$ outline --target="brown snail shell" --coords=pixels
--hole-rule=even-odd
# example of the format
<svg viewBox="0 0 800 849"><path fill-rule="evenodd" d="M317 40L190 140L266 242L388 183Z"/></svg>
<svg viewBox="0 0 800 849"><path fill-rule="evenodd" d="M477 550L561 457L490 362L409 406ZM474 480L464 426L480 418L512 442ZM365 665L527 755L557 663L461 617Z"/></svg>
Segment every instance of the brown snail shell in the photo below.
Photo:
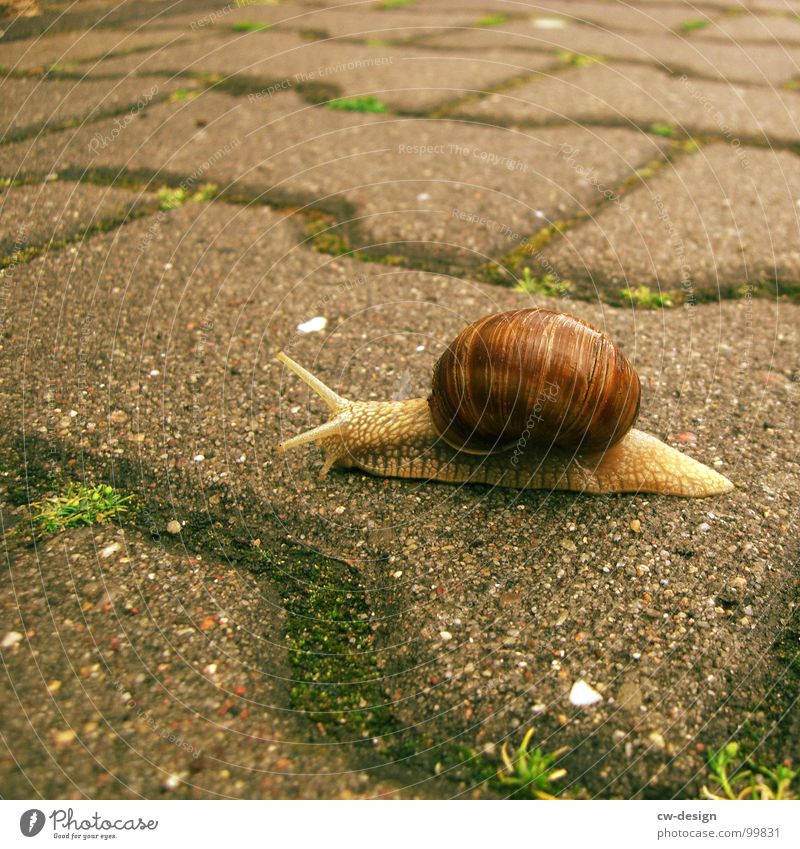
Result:
<svg viewBox="0 0 800 849"><path fill-rule="evenodd" d="M626 356L606 335L581 320L545 309L532 308L489 315L466 327L452 342L436 364L428 404L435 429L450 446L472 453L484 453L521 442L578 450L605 450L627 434L638 416L640 396L639 376Z"/></svg>

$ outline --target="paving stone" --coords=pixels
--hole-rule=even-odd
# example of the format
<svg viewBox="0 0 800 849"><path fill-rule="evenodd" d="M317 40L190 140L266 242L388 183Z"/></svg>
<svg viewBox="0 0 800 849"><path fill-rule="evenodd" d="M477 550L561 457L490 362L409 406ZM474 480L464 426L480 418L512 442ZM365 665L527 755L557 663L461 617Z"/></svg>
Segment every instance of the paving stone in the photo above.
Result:
<svg viewBox="0 0 800 849"><path fill-rule="evenodd" d="M146 509L168 491L172 508L193 521L224 522L242 540L292 537L356 563L370 589L384 679L397 721L438 742L455 734L463 745L495 753L507 735L536 723L537 740L548 752L566 744L569 775L587 794L607 797L697 795L707 750L728 739L780 672L768 649L783 630L792 565L800 547L791 494L800 483L796 425L800 307L752 299L664 312L642 312L569 301L569 311L606 329L634 355L645 388L641 427L668 438L691 427L698 440L691 452L729 474L742 488L714 502L641 496L596 497L452 487L336 472L318 481L319 451L305 448L275 461L275 442L320 421L324 407L271 359L281 346L348 397L379 398L426 391L433 361L464 322L492 310L524 305L566 305L501 288L322 256L296 246L279 217L263 209L229 209L187 204L153 222L141 221L86 241L74 254L57 252L14 270L2 364L17 363L14 382L2 373L3 414L15 427L0 427L0 451L7 452L24 426L31 467L46 458L56 470L78 457L83 471L138 491ZM145 542L133 535L130 560L112 578L114 608L142 592L163 632L153 632L143 607L133 616L110 667L126 679L136 665L127 642L149 652L181 627L185 616L174 599L228 611L245 632L222 643L231 655L216 672L228 689L244 667L274 676L276 659L247 639L262 623L261 599L269 599L270 575L263 594L249 593L228 569L210 590L209 575L221 575L215 559L186 564L161 554L153 581L139 565ZM188 664L165 658L177 694L207 714L219 704L195 669L208 661L207 642L199 635L186 645ZM56 621L71 643L76 599L60 543L45 555L47 588L62 594ZM235 793L254 796L256 778L243 775L265 752L245 732L266 736L273 720L259 712L244 729L251 756L233 743L230 772L245 783ZM432 765L408 777L410 792L448 792L447 771L437 778ZM569 704L567 692L579 677L603 694L602 703L580 711ZM623 685L635 675L644 709L632 719L618 715ZM190 762L174 746L151 749L156 767L188 768ZM322 313L330 320L328 334L297 334L296 323ZM160 724L183 715L172 697L151 712ZM215 744L221 750L243 722L226 716ZM94 791L95 770L59 755ZM116 634L94 609L101 646ZM31 591L28 622L41 623L40 597ZM230 785L200 776L198 796ZM381 761L361 752L359 765L380 776ZM131 696L149 705L155 692L146 681ZM115 729L130 720L98 701ZM90 593L81 577L92 560L74 559L79 588ZM133 730L140 748L152 745L149 729ZM57 655L47 655L47 676L61 674ZM266 682L259 704L279 704ZM727 588L742 575L747 587L733 597ZM175 578L173 593L156 592L168 575ZM70 678L62 686L67 707L76 686ZM33 306L24 293L35 279L38 296ZM132 768L136 789L153 787ZM109 419L110 410L128 411L130 420ZM108 684L89 674L92 693ZM110 766L124 778L126 767L115 757ZM57 730L45 714L37 727ZM58 773L46 785L56 796ZM343 784L328 777L333 796ZM69 540L67 552L86 552Z"/></svg>
<svg viewBox="0 0 800 849"><path fill-rule="evenodd" d="M78 798L260 798L361 797L375 792L374 782L366 783L331 746L324 752L306 744L306 736L288 709L280 600L268 585L200 552L186 552L180 543L154 542L148 534L133 529L117 530L112 527L68 531L32 551L17 546L9 578L17 593L13 622L30 634L23 644L3 653L4 750L1 755L3 796ZM337 790L325 773L338 762ZM305 774L295 776L299 762Z"/></svg>
<svg viewBox="0 0 800 849"><path fill-rule="evenodd" d="M233 21L265 22L275 26L278 31L299 31L308 39L315 33L326 33L325 37L345 37L353 39L393 41L411 39L448 29L453 26L467 26L474 22L474 13L449 10L438 12L414 6L403 8L381 10L377 2L374 6L363 6L353 9L318 9L300 6L252 7L233 9L214 25L220 28L231 28Z"/></svg>
<svg viewBox="0 0 800 849"><path fill-rule="evenodd" d="M174 13L176 8L175 0L132 0L123 4L114 4L99 0L81 0L80 4L73 4L66 8L58 8L57 4L49 4L49 9L39 5L38 14L32 16L18 15L3 21L5 42L48 35L124 27L135 29L150 27L163 29L170 13ZM219 7L219 0L180 0L180 10L185 13L201 10L208 12Z"/></svg>
<svg viewBox="0 0 800 849"><path fill-rule="evenodd" d="M372 7L336 10L317 10L312 14L308 13L296 21L287 21L282 28L289 26L310 31L319 30L333 37L340 37L392 41L415 39L448 30L455 26L468 26L474 22L474 13L468 10L454 10L438 11L415 6L382 10L376 5Z"/></svg>
<svg viewBox="0 0 800 849"><path fill-rule="evenodd" d="M183 10L183 4L173 4L164 12L163 19L168 28L181 28L186 32L204 32L208 35L234 31L235 26L250 23L274 26L282 22L290 23L296 20L298 28L302 26L302 21L306 16L315 14L315 10L311 10L295 4L276 3L271 5L226 3L205 9L200 8L187 12Z"/></svg>
<svg viewBox="0 0 800 849"><path fill-rule="evenodd" d="M800 64L800 50L791 46L777 51L766 46L729 44L672 36L602 31L577 24L557 30L537 30L528 22L503 25L499 27L456 30L446 35L434 36L426 40L426 46L460 50L495 49L534 50L555 55L563 52L603 56L610 59L646 62L679 73L683 72L731 81L778 85L796 77Z"/></svg>
<svg viewBox="0 0 800 849"><path fill-rule="evenodd" d="M158 172L170 172L191 188L210 181L224 186L236 181L289 198L298 198L334 209L343 199L354 212L353 247L378 244L387 252L457 256L472 265L510 249L551 222L568 217L602 200L597 185L616 186L660 153L666 142L628 130L541 129L522 133L449 121L401 120L302 106L293 94L253 100L209 93L190 101L160 104L141 113L117 135L112 122L100 122L50 138L48 147L28 141L0 148L0 168L19 167L23 173L77 172L90 168L154 172L152 187L159 186ZM561 153L567 143L592 151L578 169Z"/></svg>
<svg viewBox="0 0 800 849"><path fill-rule="evenodd" d="M109 55L179 43L182 36L173 32L159 32L158 28L133 32L122 30L98 29L63 33L31 39L2 42L2 67L17 71L47 68L56 64L63 66L86 62L91 67L95 61Z"/></svg>
<svg viewBox="0 0 800 849"><path fill-rule="evenodd" d="M678 161L674 170L666 167L618 204L611 204L593 219L543 251L543 256L565 279L590 280L598 291L616 293L623 287L634 289L641 286L712 298L764 280L771 286L794 285L800 274L798 211L800 204L800 162L793 154L753 149L736 150L726 145L711 145Z"/></svg>
<svg viewBox="0 0 800 849"><path fill-rule="evenodd" d="M800 112L800 95L763 87L678 77L645 66L621 63L574 68L552 75L543 74L529 83L467 103L457 109L458 114L494 122L528 124L569 121L611 125L629 121L636 125L646 127L656 123L671 125L679 131L721 135L737 145L744 139L794 145L800 132L796 117Z"/></svg>
<svg viewBox="0 0 800 849"><path fill-rule="evenodd" d="M719 111L736 128L764 128L788 145L796 95L770 90L798 74L793 46L724 44L700 30L683 39L644 29L648 14L659 23L740 9L795 8L772 0L650 3L623 21L619 4L563 3L565 14L608 15L607 31L584 23L537 30L527 17L559 15L560 3L530 6L499 0L432 0L392 13L365 6L364 19L400 20L508 16L500 27L453 29L451 47L399 48L303 41L283 26L236 37L225 20L192 29L192 21L223 11L213 0L134 2L49 11L26 27L77 26L61 46L85 57L80 31L107 8L110 22L132 28L162 13L144 34L186 35L167 50L112 57L93 66L92 75L164 73L251 74L254 91L152 103L126 120L109 119L0 146L0 175L82 172L184 183L189 190L211 180L282 201L282 213L257 205L187 202L0 270L0 496L9 579L0 591L3 616L24 638L2 652L16 692L4 681L0 792L4 797L318 797L495 795L472 774L454 779L452 740L498 765L502 742L516 744L531 724L544 751L566 746L567 789L574 796L696 798L709 752L739 733L745 720L767 729L798 700L797 684L774 649L789 628L800 548L795 494L800 486L800 304L754 297L760 276L796 292L800 166L793 153L713 143L691 154L654 136L627 129L563 127L504 129L458 120L421 120L312 107L299 81L329 79L344 92L483 88L487 61L514 75L548 67L559 50L600 54L639 65L575 68L508 91L533 101L517 123L558 108L589 122L610 120L598 96L643 123L654 100L699 123ZM738 489L709 502L651 496L596 497L395 480L336 470L320 481L321 452L313 446L277 456L276 443L324 420L324 404L273 359L282 348L347 397L399 399L427 393L433 363L466 320L530 304L566 310L608 331L635 360L644 387L640 426L731 476ZM243 569L257 537L269 552L286 545L339 557L363 584L390 731L333 741L294 702L277 574ZM106 525L26 544L27 501L53 482L81 477L136 493L141 510L123 529ZM53 180L0 193L6 234L23 221L45 236L118 212L137 193ZM469 280L475 255L508 249L555 218L570 217L585 206L593 214L524 262L575 285L557 300ZM335 211L353 245L371 244L431 263L443 241L459 276L428 273L311 251L302 207L311 200ZM609 307L623 285L686 290L699 304L662 311ZM359 21L336 0L263 11L277 21L303 8L345 31ZM794 750L797 719L763 741L765 761L778 762ZM568 699L578 679L600 692L602 702L578 710ZM650 67L658 65L745 84L736 88L692 78L686 84ZM639 167L644 183L602 202ZM42 65L51 61L56 35L42 38ZM229 12L239 21L262 12L250 7ZM322 318L323 332L297 329ZM91 39L107 51L101 29Z"/></svg>
<svg viewBox="0 0 800 849"><path fill-rule="evenodd" d="M246 169L241 157L241 146L249 136L261 129L270 136L269 123L274 117L279 98L267 98L254 102L210 92L193 99L163 102L123 117L98 121L59 133L0 147L0 169L10 177L18 172L44 174L69 169L79 173L93 168L142 169L148 172L172 172L188 178L187 186L230 175L239 175ZM256 158L250 165L261 163L263 155L254 150ZM293 101L296 109L303 105ZM283 114L285 106L276 113Z"/></svg>
<svg viewBox="0 0 800 849"><path fill-rule="evenodd" d="M699 38L738 42L765 42L773 44L800 44L800 20L791 15L773 16L758 16L747 14L734 16L718 18L711 25L696 33Z"/></svg>
<svg viewBox="0 0 800 849"><path fill-rule="evenodd" d="M40 126L55 125L78 120L90 120L105 113L113 114L125 111L137 112L155 100L161 99L182 88L188 91L196 86L192 81L165 80L157 77L137 77L119 80L43 80L32 78L7 78L0 85L0 139L7 139L21 133L29 134Z"/></svg>
<svg viewBox="0 0 800 849"><path fill-rule="evenodd" d="M334 192L348 200L357 212L358 244L380 244L383 251L433 256L455 254L470 265L485 261L485 257L509 250L552 221L571 216L584 205L592 205L600 199L597 181L616 186L639 166L659 155L661 141L623 130L542 129L521 133L444 121L419 121L368 124L339 132L331 140L332 149L347 153L342 156L320 150L312 135L307 143L289 146L252 175L267 183L287 174L286 183L306 195L323 198ZM583 173L571 165L561 153L564 144L582 145L589 153Z"/></svg>
<svg viewBox="0 0 800 849"><path fill-rule="evenodd" d="M755 12L767 12L796 14L800 12L800 2L797 0L747 0L743 2L738 3L747 8L748 11Z"/></svg>
<svg viewBox="0 0 800 849"><path fill-rule="evenodd" d="M41 246L68 237L79 237L88 229L105 223L124 220L140 206L153 203L152 197L120 188L105 188L73 183L50 182L41 185L21 186L4 191L0 196L0 212L4 225L0 238L0 257L5 257L30 246Z"/></svg>
<svg viewBox="0 0 800 849"><path fill-rule="evenodd" d="M210 41L188 43L181 48L169 48L144 58L141 54L103 63L100 71L104 73L137 73L150 72L240 74L258 78L283 88L320 85L326 87L321 94L352 96L371 94L394 108L418 111L431 109L465 94L496 86L525 70L537 70L552 61L540 56L510 63L505 53L496 50L481 56L453 56L408 48L372 47L332 41L308 42L295 35L270 31L217 37Z"/></svg>
<svg viewBox="0 0 800 849"><path fill-rule="evenodd" d="M707 19L706 14L696 9L691 11L683 4L637 8L631 5L593 2L536 2L529 5L530 12L526 17L534 28L546 30L559 29L558 24L578 23L616 31L638 31L664 34L677 29L688 19Z"/></svg>

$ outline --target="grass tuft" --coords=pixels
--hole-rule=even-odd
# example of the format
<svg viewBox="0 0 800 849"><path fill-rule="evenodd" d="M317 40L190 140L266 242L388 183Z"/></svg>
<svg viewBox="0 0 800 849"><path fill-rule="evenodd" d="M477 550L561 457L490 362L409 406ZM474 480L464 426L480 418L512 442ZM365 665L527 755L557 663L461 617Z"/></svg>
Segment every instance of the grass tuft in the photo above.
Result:
<svg viewBox="0 0 800 849"><path fill-rule="evenodd" d="M390 10L403 7L414 5L416 4L417 0L385 0L376 7L380 10Z"/></svg>
<svg viewBox="0 0 800 849"><path fill-rule="evenodd" d="M529 728L520 745L512 755L508 750L507 743L503 743L502 752L503 767L496 775L501 784L513 787L526 797L535 800L548 800L556 798L558 791L555 784L568 774L566 769L553 767L559 758L567 751L566 746L550 753L544 753L539 746L531 750L530 743L535 729Z"/></svg>
<svg viewBox="0 0 800 849"><path fill-rule="evenodd" d="M701 798L716 800L786 800L799 798L792 786L799 773L784 763L769 767L756 761L744 751L742 746L736 742L730 742L711 755L708 762L710 786L704 785L701 792Z"/></svg>
<svg viewBox="0 0 800 849"><path fill-rule="evenodd" d="M72 483L64 494L56 495L39 502L32 503L31 507L35 510L33 520L45 532L56 533L75 527L99 524L129 512L134 508L134 495L122 495L108 485L87 486Z"/></svg>
<svg viewBox="0 0 800 849"><path fill-rule="evenodd" d="M371 95L366 96L351 98L339 98L330 101L326 104L328 108L340 110L351 111L374 113L384 113L388 110L386 104Z"/></svg>

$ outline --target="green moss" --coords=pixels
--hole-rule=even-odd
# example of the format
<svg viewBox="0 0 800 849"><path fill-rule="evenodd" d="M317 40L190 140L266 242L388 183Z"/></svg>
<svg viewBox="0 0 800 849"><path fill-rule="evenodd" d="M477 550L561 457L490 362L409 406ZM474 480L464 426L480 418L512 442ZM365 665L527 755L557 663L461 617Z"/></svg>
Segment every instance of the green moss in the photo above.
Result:
<svg viewBox="0 0 800 849"><path fill-rule="evenodd" d="M480 275L489 282L509 286L519 286L519 281L515 275L514 271L521 268L520 279L525 280L525 268L529 264L531 257L536 257L549 242L553 238L560 235L571 226L572 221L560 220L552 223L521 243L518 247L496 260L489 263L481 268Z"/></svg>
<svg viewBox="0 0 800 849"><path fill-rule="evenodd" d="M567 294L571 288L571 284L567 282L561 281L553 274L546 274L534 277L531 273L530 268L526 266L523 269L522 274L517 284L517 288L521 291L531 294L535 294L550 297L561 297Z"/></svg>
<svg viewBox="0 0 800 849"><path fill-rule="evenodd" d="M337 222L333 215L318 210L314 210L308 213L306 226L307 240L313 250L323 253L338 255L351 253L351 248L343 234L337 227Z"/></svg>
<svg viewBox="0 0 800 849"><path fill-rule="evenodd" d="M195 90L180 88L174 91L170 96L170 101L175 102L191 100L197 97L201 94L201 90Z"/></svg>
<svg viewBox="0 0 800 849"><path fill-rule="evenodd" d="M33 511L33 521L40 529L48 533L57 533L70 528L104 523L134 510L134 496L121 494L108 485L89 486L74 483L69 485L65 492L31 504Z"/></svg>
<svg viewBox="0 0 800 849"><path fill-rule="evenodd" d="M374 637L363 584L358 572L343 562L311 554L293 552L290 558L262 552L262 560L280 590L285 611L289 660L292 672L291 703L294 708L305 712L311 721L322 724L329 733L345 728L347 737L376 737L391 731L394 725L382 688L374 647Z"/></svg>
<svg viewBox="0 0 800 849"><path fill-rule="evenodd" d="M317 41L324 40L330 37L330 34L327 30L311 28L305 28L298 31L298 35L302 38L309 41Z"/></svg>
<svg viewBox="0 0 800 849"><path fill-rule="evenodd" d="M563 50L557 52L556 55L559 60L575 67L583 67L604 62L604 57L596 54L587 54Z"/></svg>
<svg viewBox="0 0 800 849"><path fill-rule="evenodd" d="M491 14L480 18L476 21L475 26L480 27L490 27L497 26L504 23L506 20L506 16L499 14Z"/></svg>
<svg viewBox="0 0 800 849"><path fill-rule="evenodd" d="M217 184L209 183L203 185L195 192L191 193L181 186L175 187L161 187L156 194L160 211L170 211L188 202L206 202L214 199L220 193Z"/></svg>
<svg viewBox="0 0 800 849"><path fill-rule="evenodd" d="M235 32L260 32L265 31L271 28L272 24L263 22L249 21L248 20L235 22L232 26L232 30Z"/></svg>
<svg viewBox="0 0 800 849"><path fill-rule="evenodd" d="M206 183L200 187L197 191L193 193L190 199L193 202L200 203L212 201L219 195L219 188L217 184L213 183Z"/></svg>
<svg viewBox="0 0 800 849"><path fill-rule="evenodd" d="M620 297L638 307L652 309L672 307L674 303L672 296L668 293L664 292L655 292L648 287L643 285L633 289L627 288L620 290Z"/></svg>
<svg viewBox="0 0 800 849"><path fill-rule="evenodd" d="M387 110L387 105L372 95L350 98L340 98L327 102L327 107L331 109L373 113L385 113Z"/></svg>
<svg viewBox="0 0 800 849"><path fill-rule="evenodd" d="M687 33L705 28L709 22L704 19L689 19L681 23L679 28L682 32Z"/></svg>
<svg viewBox="0 0 800 849"><path fill-rule="evenodd" d="M185 189L181 187L176 188L164 187L157 191L156 195L159 204L159 208L163 211L169 211L178 207L187 201L189 196Z"/></svg>
<svg viewBox="0 0 800 849"><path fill-rule="evenodd" d="M662 122L654 122L649 127L649 132L664 138L671 138L674 134L674 129L670 124Z"/></svg>
<svg viewBox="0 0 800 849"><path fill-rule="evenodd" d="M380 10L388 10L410 6L416 4L418 0L384 0L384 2L379 3L377 7Z"/></svg>

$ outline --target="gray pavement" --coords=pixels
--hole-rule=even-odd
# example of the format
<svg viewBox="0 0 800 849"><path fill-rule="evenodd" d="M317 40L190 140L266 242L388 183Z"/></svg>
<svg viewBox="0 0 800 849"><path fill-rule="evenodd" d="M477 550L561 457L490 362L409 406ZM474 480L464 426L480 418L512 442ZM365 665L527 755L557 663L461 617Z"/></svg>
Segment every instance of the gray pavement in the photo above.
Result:
<svg viewBox="0 0 800 849"><path fill-rule="evenodd" d="M799 44L785 3L757 0L728 17L728 3L581 3L424 0L397 8L312 1L240 8L193 3L89 3L78 13L41 3L38 17L3 21L0 168L0 501L7 569L2 591L3 714L0 792L5 797L301 798L507 796L493 777L504 740L516 744L531 725L545 751L565 746L563 794L578 798L698 798L709 751L735 737L775 763L797 757L800 627L797 617L800 344L797 95ZM348 398L399 399L426 394L433 363L466 320L529 304L564 310L605 329L635 361L644 388L640 426L733 479L736 491L712 500L527 492L387 479L336 470L320 481L321 452L313 446L278 456L277 442L323 421L323 405L273 359L283 349ZM29 504L79 481L110 484L136 497L137 510L123 521L49 534L31 532ZM581 708L568 697L580 680L601 698ZM322 332L303 331L311 318L324 319ZM673 306L651 310L661 293Z"/></svg>

